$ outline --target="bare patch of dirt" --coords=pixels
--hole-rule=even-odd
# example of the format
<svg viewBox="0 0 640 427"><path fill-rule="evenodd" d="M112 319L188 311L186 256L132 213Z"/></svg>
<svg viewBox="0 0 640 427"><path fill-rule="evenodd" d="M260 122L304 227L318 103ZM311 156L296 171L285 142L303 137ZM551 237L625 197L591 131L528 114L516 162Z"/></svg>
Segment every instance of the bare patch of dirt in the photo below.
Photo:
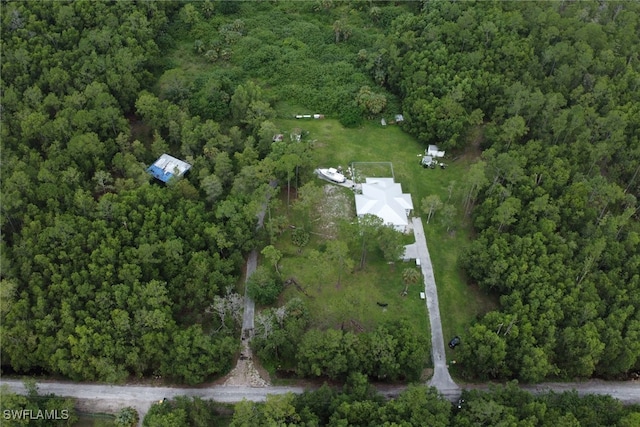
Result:
<svg viewBox="0 0 640 427"><path fill-rule="evenodd" d="M289 202L292 203L297 199L298 195L297 189L293 186L293 182L289 190ZM286 201L287 197L287 185L286 181L285 181L281 191L282 198Z"/></svg>
<svg viewBox="0 0 640 427"><path fill-rule="evenodd" d="M328 238L336 238L338 230L338 223L340 219L348 219L354 216L352 200L348 197L351 195L334 185L328 184L324 186L324 197L320 207L322 217L319 227L319 232Z"/></svg>
<svg viewBox="0 0 640 427"><path fill-rule="evenodd" d="M269 379L268 374L263 368L257 368L253 361L253 357L252 352L249 346L248 340L243 340L241 354L234 369L225 377L222 383L223 386L239 386L262 387L269 387L271 383L262 376L260 370Z"/></svg>

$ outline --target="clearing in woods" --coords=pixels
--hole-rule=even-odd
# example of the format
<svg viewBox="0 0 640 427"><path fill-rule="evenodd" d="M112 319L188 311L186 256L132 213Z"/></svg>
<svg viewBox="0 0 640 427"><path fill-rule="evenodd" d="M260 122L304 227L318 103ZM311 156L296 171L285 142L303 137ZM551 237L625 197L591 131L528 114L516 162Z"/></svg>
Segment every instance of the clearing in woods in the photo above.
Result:
<svg viewBox="0 0 640 427"><path fill-rule="evenodd" d="M443 160L447 165L446 169L423 169L419 163L425 147L397 126L381 126L373 121L354 129L344 128L336 119L313 120L278 119L275 124L283 131L298 127L309 133L307 140L313 141L313 150L317 165L346 166L370 161L374 171L367 173L390 175L382 170L384 164L392 163L394 180L402 184L403 191L411 193L414 206L414 215L422 216L421 199L433 194L438 195L443 202L452 204L458 209L449 231L437 211L425 230L437 283L443 329L445 339L461 333L479 316L497 306L497 301L474 286L467 284L467 279L458 267L458 258L471 239L471 227L462 214L461 203L466 175L471 165L478 160L477 142L481 140L482 133L480 128L468 137L475 141L473 152L453 155L449 153ZM337 274L334 266L327 266L317 278L313 264L307 257L310 249L322 249L327 242L315 235L299 256L288 236L283 236L278 244L285 255L282 261L284 274L296 276L312 295L321 297L308 301L316 323L331 326L340 325L344 318L354 318L366 327L377 321L389 318L408 318L423 330L428 330L424 301L419 299L419 289L409 287L409 296L402 298L400 294L403 288L401 273L406 264L396 263L395 270L381 260L369 259L365 270L343 275L341 288L336 290ZM348 189L335 187L337 191L348 195L349 203L344 209L353 209L353 194ZM300 292L290 286L283 297L300 296ZM383 311L375 302L390 302L387 311ZM331 206L330 211L336 211L338 207Z"/></svg>

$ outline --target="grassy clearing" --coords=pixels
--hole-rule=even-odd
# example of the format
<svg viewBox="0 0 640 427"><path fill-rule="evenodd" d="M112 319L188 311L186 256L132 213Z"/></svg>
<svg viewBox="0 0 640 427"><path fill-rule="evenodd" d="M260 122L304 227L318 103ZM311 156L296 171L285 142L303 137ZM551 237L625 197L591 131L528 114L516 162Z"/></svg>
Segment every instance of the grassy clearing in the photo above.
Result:
<svg viewBox="0 0 640 427"><path fill-rule="evenodd" d="M288 253L281 263L281 269L286 278L293 274L304 290L304 294L292 285L286 289L283 298L299 297L306 301L310 309L314 325L319 328L343 328L354 331L371 330L378 324L386 320L404 319L413 323L418 331L429 333L425 303L419 299L419 288L409 289L409 296L402 298L401 293L404 287L401 276L403 266L397 264L394 268L379 260L371 260L363 271L343 273L340 286L338 283L338 269L328 264L319 276L307 255L308 249L300 255ZM378 303L388 304L382 308Z"/></svg>
<svg viewBox="0 0 640 427"><path fill-rule="evenodd" d="M338 121L329 119L320 120L308 119L278 119L277 124L282 131L289 131L294 128L301 128L309 132L308 138L313 142L319 166L346 166L352 162L392 162L396 180L402 184L403 190L411 193L416 213L420 214L420 202L422 198L434 193L444 195L450 180L460 180L468 164L450 162L448 169L423 169L419 163L424 148L412 137L404 132L397 126L382 126L371 122L357 129L345 129Z"/></svg>
<svg viewBox="0 0 640 427"><path fill-rule="evenodd" d="M427 218L420 205L423 198L436 193L443 202L450 202L461 212L462 189L466 173L476 156L462 155L456 162L446 158L447 169L424 169L419 163L419 154L424 153L424 146L396 126L384 126L371 122L357 129L345 129L335 119L313 120L278 119L277 124L283 132L299 127L309 132L308 140L312 141L318 166L346 166L353 161L364 162L392 162L396 180L402 184L404 191L412 194L415 214ZM370 264L365 272L347 276L341 289L335 289L335 278L319 281L307 275L306 267L294 258L286 258L283 262L283 268L291 274L298 274L318 295L312 303L315 318L333 319L349 299L357 302L352 311L365 319L379 320L387 316L424 316L424 303L416 298L403 298L399 295L402 289L401 272L404 265L398 264L395 273L389 272L386 264ZM484 294L475 287L466 283L466 279L458 267L457 260L464 248L470 241L470 227L459 212L455 221L453 232L447 232L437 212L429 224L424 224L438 288L443 330L446 339L462 332L480 315L496 307L497 303L494 298ZM377 306L370 307L378 300L393 302L384 316ZM298 291L287 289L288 296ZM449 188L453 181L453 189L449 197ZM294 107L288 106L287 111L294 111ZM454 358L454 352L448 358Z"/></svg>
<svg viewBox="0 0 640 427"><path fill-rule="evenodd" d="M411 321L418 330L428 334L428 323L425 303L418 298L420 290L416 287L409 289L409 296L402 298L401 293L404 288L401 275L405 266L401 262L391 266L384 262L379 254L370 254L364 270L356 271L345 269L341 274L338 267L329 263L318 265L319 260L310 259L310 254L313 249L323 251L327 241L336 237L338 219L355 216L355 208L352 190L322 182L319 182L325 190L319 219L316 223L309 244L301 250L291 242L291 230L286 231L275 244L284 255L279 264L284 278L294 277L300 286L287 286L281 298L282 302L294 297L299 297L307 302L315 328L343 328L355 331L370 330L384 320L403 319ZM279 209L284 212L286 204L286 194L280 194L284 206ZM378 303L388 305L382 308Z"/></svg>
<svg viewBox="0 0 640 427"><path fill-rule="evenodd" d="M366 182L366 178L386 178L394 176L393 166L391 162L353 162L352 167L353 173L354 175L352 179L357 183L362 183Z"/></svg>
<svg viewBox="0 0 640 427"><path fill-rule="evenodd" d="M202 57L197 55L194 51L194 45L192 41L188 40L179 42L174 49L167 53L166 58L166 64L170 65L169 69L176 68L180 70L180 74L190 80L194 80L196 77L208 74L213 72L213 67L204 61ZM156 85L156 90L159 88ZM155 84L158 85L159 81Z"/></svg>

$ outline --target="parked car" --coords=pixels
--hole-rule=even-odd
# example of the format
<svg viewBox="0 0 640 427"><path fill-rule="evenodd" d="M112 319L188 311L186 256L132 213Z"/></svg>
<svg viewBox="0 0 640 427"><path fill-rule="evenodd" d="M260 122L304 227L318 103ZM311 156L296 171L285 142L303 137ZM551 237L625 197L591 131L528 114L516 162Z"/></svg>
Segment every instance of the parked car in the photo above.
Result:
<svg viewBox="0 0 640 427"><path fill-rule="evenodd" d="M426 168L432 168L432 170L435 166L435 163L432 156L424 155L426 156L423 156L420 162L423 167Z"/></svg>
<svg viewBox="0 0 640 427"><path fill-rule="evenodd" d="M449 342L449 346L452 350L453 349L462 342L458 336L456 336Z"/></svg>

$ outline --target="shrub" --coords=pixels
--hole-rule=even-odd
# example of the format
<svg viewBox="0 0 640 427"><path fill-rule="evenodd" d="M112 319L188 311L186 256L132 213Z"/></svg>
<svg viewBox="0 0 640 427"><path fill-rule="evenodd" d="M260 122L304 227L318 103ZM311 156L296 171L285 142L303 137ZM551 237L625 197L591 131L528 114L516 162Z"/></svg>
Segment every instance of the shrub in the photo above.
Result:
<svg viewBox="0 0 640 427"><path fill-rule="evenodd" d="M291 237L293 244L301 248L307 245L310 239L310 233L305 230L301 228L297 228L291 233Z"/></svg>
<svg viewBox="0 0 640 427"><path fill-rule="evenodd" d="M344 127L351 128L359 126L362 122L362 112L360 108L354 103L349 103L344 106L341 110L339 114L339 121Z"/></svg>
<svg viewBox="0 0 640 427"><path fill-rule="evenodd" d="M132 407L126 407L121 410L118 413L115 420L115 425L119 427L133 427L137 426L139 420L139 416L137 411Z"/></svg>
<svg viewBox="0 0 640 427"><path fill-rule="evenodd" d="M260 266L256 270L249 278L247 282L248 288L247 288L249 296L255 300L258 304L267 305L274 303L282 290L283 286L282 281L273 274L269 269L264 266Z"/></svg>

